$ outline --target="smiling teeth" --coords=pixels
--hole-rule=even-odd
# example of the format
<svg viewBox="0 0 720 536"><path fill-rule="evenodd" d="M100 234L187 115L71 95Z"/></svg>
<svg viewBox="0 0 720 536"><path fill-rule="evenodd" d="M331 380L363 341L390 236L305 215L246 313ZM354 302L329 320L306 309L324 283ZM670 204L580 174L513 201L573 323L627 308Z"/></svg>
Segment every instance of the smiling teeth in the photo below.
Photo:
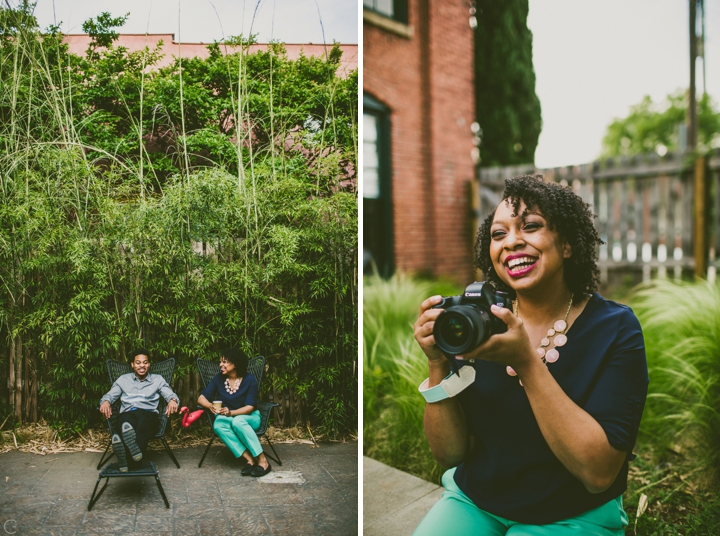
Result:
<svg viewBox="0 0 720 536"><path fill-rule="evenodd" d="M512 259L507 263L509 268L512 268L518 265L523 264L530 264L536 261L533 261L535 260L528 257L521 257L519 258Z"/></svg>

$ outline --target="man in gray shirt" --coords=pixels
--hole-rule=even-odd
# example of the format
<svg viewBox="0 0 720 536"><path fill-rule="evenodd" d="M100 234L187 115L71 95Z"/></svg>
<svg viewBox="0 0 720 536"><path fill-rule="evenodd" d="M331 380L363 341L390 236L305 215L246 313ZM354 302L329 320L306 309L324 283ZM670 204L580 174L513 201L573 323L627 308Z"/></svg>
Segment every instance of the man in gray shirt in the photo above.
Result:
<svg viewBox="0 0 720 536"><path fill-rule="evenodd" d="M120 413L112 429L121 431L112 436L112 445L119 462L119 469L122 473L128 470L128 460L139 462L142 458L150 438L156 434L159 424L158 402L161 395L168 403L164 414L169 415L178 411L179 398L161 375L149 374L150 365L147 350L140 348L134 352L130 363L134 372L120 376L105 395L101 398L100 411L108 420L112 415L111 405L120 397L121 403Z"/></svg>

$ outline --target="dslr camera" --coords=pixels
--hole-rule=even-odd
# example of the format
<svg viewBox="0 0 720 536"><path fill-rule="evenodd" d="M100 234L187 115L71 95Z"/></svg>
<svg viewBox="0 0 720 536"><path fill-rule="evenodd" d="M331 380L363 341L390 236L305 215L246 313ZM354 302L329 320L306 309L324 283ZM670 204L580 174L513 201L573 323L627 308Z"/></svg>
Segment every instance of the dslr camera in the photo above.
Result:
<svg viewBox="0 0 720 536"><path fill-rule="evenodd" d="M467 286L462 295L446 297L437 305L432 308L445 310L435 320L433 332L436 344L447 356L460 355L479 346L492 335L507 332L507 325L489 311L492 304L512 310L512 300L509 294L495 289L490 282L475 282Z"/></svg>

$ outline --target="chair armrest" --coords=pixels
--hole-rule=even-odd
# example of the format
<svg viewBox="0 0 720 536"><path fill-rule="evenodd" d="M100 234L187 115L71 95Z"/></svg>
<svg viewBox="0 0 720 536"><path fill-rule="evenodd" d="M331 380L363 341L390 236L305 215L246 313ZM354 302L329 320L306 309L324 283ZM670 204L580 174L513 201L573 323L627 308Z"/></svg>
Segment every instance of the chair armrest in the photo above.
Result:
<svg viewBox="0 0 720 536"><path fill-rule="evenodd" d="M261 424L256 433L258 435L263 435L266 431L268 426L271 413L274 408L279 407L279 403L264 402L260 402L257 404L257 408L260 412L261 416Z"/></svg>

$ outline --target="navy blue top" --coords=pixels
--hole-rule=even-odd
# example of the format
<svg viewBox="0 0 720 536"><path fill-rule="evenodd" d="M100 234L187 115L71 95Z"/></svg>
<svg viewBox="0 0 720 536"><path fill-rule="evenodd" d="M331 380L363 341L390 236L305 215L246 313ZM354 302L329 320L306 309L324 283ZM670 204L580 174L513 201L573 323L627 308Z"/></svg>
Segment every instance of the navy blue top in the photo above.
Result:
<svg viewBox="0 0 720 536"><path fill-rule="evenodd" d="M257 381L253 375L249 373L243 377L238 390L234 394L229 394L226 389L225 384L226 377L221 373L213 377L213 378L205 389L201 393L208 401L212 402L218 400L223 401L223 407L227 407L231 410L236 410L248 405L253 407L257 406L259 389Z"/></svg>
<svg viewBox="0 0 720 536"><path fill-rule="evenodd" d="M575 516L595 508L621 495L627 488L628 463L635 443L649 383L643 336L640 325L631 309L594 294L567 333L568 341L560 350L560 360L549 365L549 370L565 393L599 423L614 448L629 453L614 483L604 492L592 494L556 458L541 433L527 397L517 378L508 375L503 365L478 359L465 365L476 367L476 381L458 396L472 434L475 438L475 448L455 471L455 481L460 488L479 508L508 519L529 524L544 524Z"/></svg>

